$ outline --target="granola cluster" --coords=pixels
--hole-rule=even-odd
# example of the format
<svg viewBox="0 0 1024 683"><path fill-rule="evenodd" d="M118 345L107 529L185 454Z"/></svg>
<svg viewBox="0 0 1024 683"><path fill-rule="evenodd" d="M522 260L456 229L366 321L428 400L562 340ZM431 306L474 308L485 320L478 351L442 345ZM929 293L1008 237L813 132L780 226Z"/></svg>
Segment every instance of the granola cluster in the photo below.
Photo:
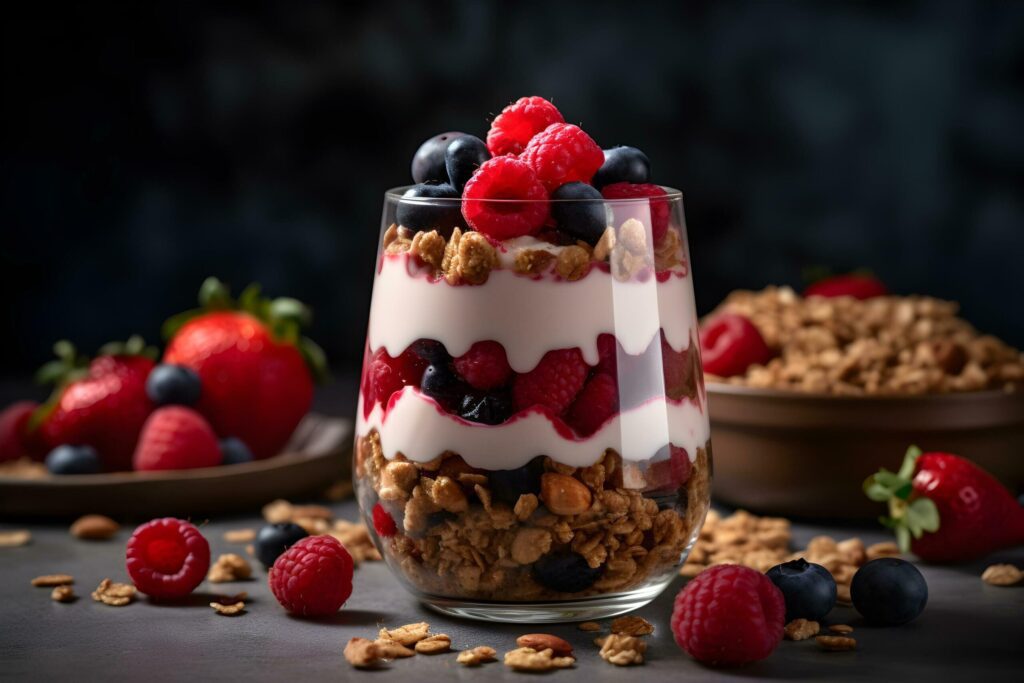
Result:
<svg viewBox="0 0 1024 683"><path fill-rule="evenodd" d="M335 518L331 508L319 505L295 505L283 499L278 499L264 506L262 512L264 519L269 523L277 523L292 522L302 527L311 535L331 535L344 545L351 555L356 566L365 561L380 561L381 557L371 537L365 524ZM255 530L241 529L226 533L225 538L231 542L246 542L241 539L255 538ZM226 538L228 533L232 534L232 540Z"/></svg>
<svg viewBox="0 0 1024 683"><path fill-rule="evenodd" d="M379 435L375 430L357 440L356 476L364 511L379 503L394 511L398 533L379 539L382 551L405 579L418 589L429 594L513 601L561 600L624 591L667 578L694 537L709 504L710 457L706 448L699 449L689 481L677 491L645 493L644 472L634 463L624 462L614 450L607 450L596 464L585 468L568 467L546 457L540 492L521 494L514 504L503 502L493 494L487 473L470 468L458 454L447 452L427 463L412 463L400 455L390 461L383 456ZM574 593L558 592L542 585L535 577L534 564L547 556L571 551L580 556L597 575L591 586Z"/></svg>
<svg viewBox="0 0 1024 683"><path fill-rule="evenodd" d="M752 321L777 356L764 365L752 365L745 374L727 379L708 375L706 380L757 387L843 395L911 395L1001 389L1014 392L1024 381L1024 354L994 337L980 334L957 314L957 303L921 296L889 296L860 300L849 298L801 297L788 287L770 287L758 292L735 291L712 313L725 312L743 315Z"/></svg>

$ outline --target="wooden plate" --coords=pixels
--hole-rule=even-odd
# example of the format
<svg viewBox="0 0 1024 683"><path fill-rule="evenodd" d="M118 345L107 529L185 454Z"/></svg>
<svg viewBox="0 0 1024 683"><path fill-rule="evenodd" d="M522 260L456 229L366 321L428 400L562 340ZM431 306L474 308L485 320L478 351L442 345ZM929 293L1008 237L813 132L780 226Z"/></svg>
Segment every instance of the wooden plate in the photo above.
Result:
<svg viewBox="0 0 1024 683"><path fill-rule="evenodd" d="M866 499L861 488L864 479L882 467L897 471L908 446L914 443L923 449L955 453L971 459L1000 479L1015 495L1024 485L1024 392L1009 393L994 391L907 397L859 397L820 395L707 383L714 462L713 496L717 500L759 512L794 516L840 518L869 518L884 514L885 506Z"/></svg>
<svg viewBox="0 0 1024 683"><path fill-rule="evenodd" d="M238 511L252 512L270 500L316 494L350 473L352 421L311 413L301 422L284 453L272 458L243 464L188 470L143 473L123 472L105 474L52 476L36 479L0 477L0 517L68 517L91 513L107 514L122 519L142 519L170 515L195 519L200 515Z"/></svg>

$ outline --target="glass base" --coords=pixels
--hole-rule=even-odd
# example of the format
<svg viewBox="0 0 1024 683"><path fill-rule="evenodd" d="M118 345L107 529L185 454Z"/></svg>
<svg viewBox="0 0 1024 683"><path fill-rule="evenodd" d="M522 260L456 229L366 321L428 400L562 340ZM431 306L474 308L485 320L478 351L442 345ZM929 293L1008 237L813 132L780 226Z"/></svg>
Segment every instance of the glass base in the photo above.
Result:
<svg viewBox="0 0 1024 683"><path fill-rule="evenodd" d="M671 581L670 575L666 580L625 593L555 602L522 603L500 602L477 602L433 596L420 595L420 600L429 608L442 614L483 621L513 623L556 623L605 619L633 611L651 602L664 590Z"/></svg>

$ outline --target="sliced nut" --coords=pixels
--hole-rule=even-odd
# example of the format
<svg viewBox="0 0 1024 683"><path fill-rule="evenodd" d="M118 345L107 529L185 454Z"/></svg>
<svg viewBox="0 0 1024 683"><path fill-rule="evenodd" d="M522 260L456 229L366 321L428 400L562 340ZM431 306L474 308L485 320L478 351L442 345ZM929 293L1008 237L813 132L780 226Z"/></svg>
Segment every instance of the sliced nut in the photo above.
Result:
<svg viewBox="0 0 1024 683"><path fill-rule="evenodd" d="M592 493L585 485L573 477L553 472L547 472L542 475L541 492L541 498L549 510L556 515L575 515L583 513L590 508L592 501Z"/></svg>
<svg viewBox="0 0 1024 683"><path fill-rule="evenodd" d="M457 657L457 662L465 666L477 666L483 663L495 661L497 653L494 649L488 646L478 646L471 649L465 650L459 653Z"/></svg>
<svg viewBox="0 0 1024 683"><path fill-rule="evenodd" d="M223 535L224 540L229 543L236 544L249 543L255 540L256 532L254 529L238 529L226 531Z"/></svg>
<svg viewBox="0 0 1024 683"><path fill-rule="evenodd" d="M133 599L136 593L135 587L131 585L122 583L114 583L108 578L104 578L91 595L94 600L112 606L123 606L129 604Z"/></svg>
<svg viewBox="0 0 1024 683"><path fill-rule="evenodd" d="M210 568L207 578L211 583L217 583L239 581L249 579L252 574L252 570L251 566L247 560L239 555L232 553L222 554Z"/></svg>
<svg viewBox="0 0 1024 683"><path fill-rule="evenodd" d="M588 621L586 622L582 622L578 624L577 628L582 631L589 632L598 632L602 630L600 623L592 621Z"/></svg>
<svg viewBox="0 0 1024 683"><path fill-rule="evenodd" d="M983 573L981 577L984 582L990 585L1003 587L1016 585L1024 579L1024 572L1020 569L1013 565L1007 564L996 564L988 567Z"/></svg>
<svg viewBox="0 0 1024 683"><path fill-rule="evenodd" d="M550 649L539 651L526 647L521 647L505 653L504 660L505 665L517 671L545 671L557 668L565 668L572 667L576 660L572 657L555 657Z"/></svg>
<svg viewBox="0 0 1024 683"><path fill-rule="evenodd" d="M815 638L816 642L821 649L828 651L851 651L856 649L857 643L855 639L847 636L830 636L820 635Z"/></svg>
<svg viewBox="0 0 1024 683"><path fill-rule="evenodd" d="M796 641L805 640L820 633L820 625L817 621L812 621L802 618L798 618L785 625L784 632L785 639Z"/></svg>
<svg viewBox="0 0 1024 683"><path fill-rule="evenodd" d="M833 633L842 635L846 635L854 631L853 627L845 624L836 624L828 627L828 630Z"/></svg>
<svg viewBox="0 0 1024 683"><path fill-rule="evenodd" d="M445 634L436 634L419 641L415 645L415 652L422 654L436 654L449 651L451 646L451 637Z"/></svg>
<svg viewBox="0 0 1024 683"><path fill-rule="evenodd" d="M113 537L119 530L119 524L111 518L101 515L85 515L76 520L70 527L70 533L77 538L85 540L106 540Z"/></svg>
<svg viewBox="0 0 1024 683"><path fill-rule="evenodd" d="M76 597L71 587L67 585L62 585L55 587L51 593L51 599L56 602L67 603L74 601Z"/></svg>
<svg viewBox="0 0 1024 683"><path fill-rule="evenodd" d="M382 628L379 633L379 638L393 641L405 646L413 645L421 640L425 639L429 634L429 624L425 622L406 624L396 629L390 630Z"/></svg>
<svg viewBox="0 0 1024 683"><path fill-rule="evenodd" d="M517 638L516 643L519 647L532 649L538 651L549 649L557 656L571 656L573 653L573 648L571 644L559 637L551 634L534 633L532 634L525 634Z"/></svg>
<svg viewBox="0 0 1024 683"><path fill-rule="evenodd" d="M51 587L72 584L74 583L74 577L68 574L39 575L31 580L31 585L38 587Z"/></svg>
<svg viewBox="0 0 1024 683"><path fill-rule="evenodd" d="M395 659L411 657L415 655L415 651L395 641L385 638L379 638L375 642L379 656L384 659Z"/></svg>
<svg viewBox="0 0 1024 683"><path fill-rule="evenodd" d="M344 650L344 658L353 666L359 668L367 668L375 666L383 658L380 652L380 649L376 642L360 637L354 637L349 640Z"/></svg>
<svg viewBox="0 0 1024 683"><path fill-rule="evenodd" d="M213 608L217 614L228 616L233 616L241 614L245 611L245 601L239 601L231 604L226 604L219 602L213 602L209 603L211 608Z"/></svg>
<svg viewBox="0 0 1024 683"><path fill-rule="evenodd" d="M608 662L617 666L626 666L636 664L642 664L647 647L647 643L641 639L633 636L612 633L602 640L600 654L601 658Z"/></svg>
<svg viewBox="0 0 1024 683"><path fill-rule="evenodd" d="M31 533L26 530L16 530L12 531L0 531L0 547L17 547L27 545L31 540Z"/></svg>
<svg viewBox="0 0 1024 683"><path fill-rule="evenodd" d="M866 549L866 557L868 561L884 557L892 557L900 555L900 551L898 545L894 542L883 542L870 545Z"/></svg>
<svg viewBox="0 0 1024 683"><path fill-rule="evenodd" d="M652 634L654 631L654 627L651 623L639 616L624 616L616 619L611 623L610 630L614 634L633 636L640 636Z"/></svg>

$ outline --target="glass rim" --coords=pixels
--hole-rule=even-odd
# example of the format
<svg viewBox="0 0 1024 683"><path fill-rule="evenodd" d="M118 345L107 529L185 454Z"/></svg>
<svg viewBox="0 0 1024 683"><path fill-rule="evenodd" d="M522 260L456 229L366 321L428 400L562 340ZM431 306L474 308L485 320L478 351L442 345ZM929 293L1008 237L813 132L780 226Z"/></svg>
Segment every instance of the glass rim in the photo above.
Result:
<svg viewBox="0 0 1024 683"><path fill-rule="evenodd" d="M464 199L460 197L403 197L403 193L417 185L406 185L390 188L385 193L385 200L401 201L420 204L436 204L440 205L460 203L464 201L471 201L501 203L587 203L595 203L600 200L583 198L563 199ZM604 203L625 205L650 201L652 199L671 201L681 200L683 195L682 191L668 186L657 185L666 192L666 197L641 197L606 199L601 199Z"/></svg>

